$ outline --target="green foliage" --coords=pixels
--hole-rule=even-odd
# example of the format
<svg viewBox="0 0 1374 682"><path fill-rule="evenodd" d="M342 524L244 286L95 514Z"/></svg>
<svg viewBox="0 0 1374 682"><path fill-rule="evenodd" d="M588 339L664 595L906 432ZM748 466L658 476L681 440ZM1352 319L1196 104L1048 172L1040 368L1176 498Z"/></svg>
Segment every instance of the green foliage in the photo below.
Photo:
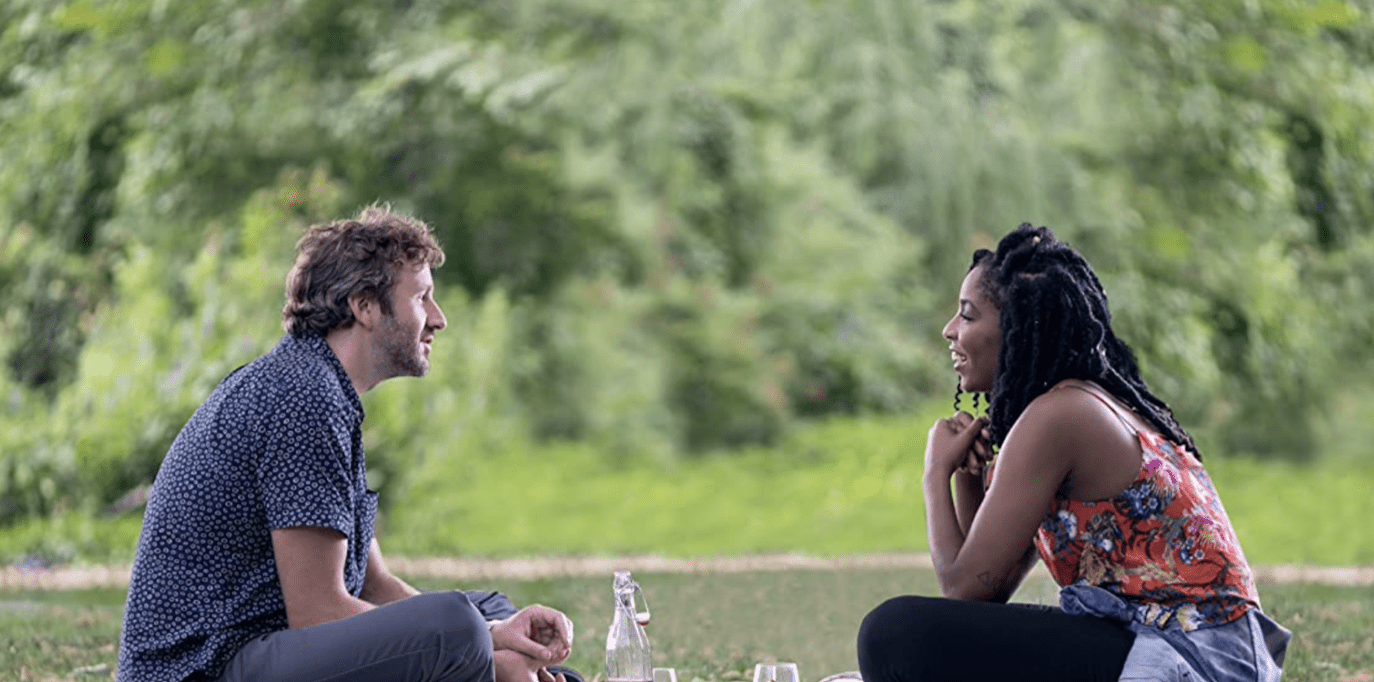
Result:
<svg viewBox="0 0 1374 682"><path fill-rule="evenodd" d="M404 489L412 466L574 439L613 462L659 461L741 445L785 443L797 417L900 412L949 389L939 333L970 252L1024 220L1047 224L1088 254L1111 294L1119 333L1137 348L1148 380L1219 452L1302 459L1316 453L1317 426L1348 366L1369 364L1374 323L1374 127L1374 8L1354 1L1058 2L1047 0L891 2L509 0L501 3L299 3L16 0L0 10L0 323L4 359L0 517L104 502L151 477L169 440L219 376L271 346L291 242L302 226L380 199L430 221L450 254L439 283L453 322L431 379L369 397L368 440L379 485Z"/></svg>
<svg viewBox="0 0 1374 682"><path fill-rule="evenodd" d="M79 316L104 282L101 263L64 252L54 244L38 235L28 223L0 226L0 288L15 305L8 307L0 320L7 341L2 348L5 373L20 385L39 389L49 397L61 383L72 379L76 355L87 332Z"/></svg>
<svg viewBox="0 0 1374 682"><path fill-rule="evenodd" d="M0 561L9 566L24 560L56 566L78 566L94 564L119 565L131 564L141 527L142 517L138 514L115 517L107 517L80 511L68 511L49 516L24 518L8 525L0 535Z"/></svg>
<svg viewBox="0 0 1374 682"><path fill-rule="evenodd" d="M138 484L150 481L177 432L218 381L235 367L266 351L280 334L279 322L269 312L281 304L281 280L261 276L263 270L287 262L302 220L318 220L311 202L330 199L326 180L300 172L286 172L277 188L264 190L245 204L238 225L220 224L202 236L205 241L193 262L176 262L160 258L150 246L134 243L112 270L117 274L102 302L88 314L93 319L74 374L76 378L51 398L13 385L10 408L17 418L0 431L0 445L6 453L0 479L11 507L2 514L41 512L107 503Z"/></svg>

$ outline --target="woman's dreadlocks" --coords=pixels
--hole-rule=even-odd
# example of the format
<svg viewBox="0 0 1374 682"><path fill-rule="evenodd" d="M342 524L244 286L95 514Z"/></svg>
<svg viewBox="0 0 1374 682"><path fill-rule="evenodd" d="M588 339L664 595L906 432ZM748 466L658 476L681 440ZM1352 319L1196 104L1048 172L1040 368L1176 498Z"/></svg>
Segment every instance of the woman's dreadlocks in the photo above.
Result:
<svg viewBox="0 0 1374 682"><path fill-rule="evenodd" d="M995 253L982 248L974 253L970 269L985 265L981 286L998 308L1002 338L997 371L989 401L991 442L1000 446L1010 429L1030 402L1060 381L1070 378L1095 382L1130 407L1174 443L1183 445L1200 458L1192 438L1179 426L1169 407L1146 388L1132 350L1112 332L1106 294L1094 272L1078 252L1056 239L1049 229L1024 223L1001 240ZM956 409L961 397L956 393Z"/></svg>

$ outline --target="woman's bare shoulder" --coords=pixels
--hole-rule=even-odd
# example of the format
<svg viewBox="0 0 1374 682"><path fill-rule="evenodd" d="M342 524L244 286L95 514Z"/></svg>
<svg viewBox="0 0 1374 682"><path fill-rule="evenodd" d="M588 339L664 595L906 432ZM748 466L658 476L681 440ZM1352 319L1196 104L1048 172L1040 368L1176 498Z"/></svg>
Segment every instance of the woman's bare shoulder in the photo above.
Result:
<svg viewBox="0 0 1374 682"><path fill-rule="evenodd" d="M1110 406L1106 401L1114 399L1094 384L1077 380L1067 380L1033 400L1017 421L1006 440L1014 447L1022 447L1022 442L1011 443L1019 428L1025 435L1025 446L1043 451L1044 455L1064 458L1070 470L1069 491L1080 499L1094 499L1116 489L1123 481L1129 483L1139 466L1141 453L1137 430L1119 411L1126 408Z"/></svg>
<svg viewBox="0 0 1374 682"><path fill-rule="evenodd" d="M1055 452L1062 456L1075 456L1086 451L1095 455L1105 449L1119 448L1129 451L1137 450L1135 428L1105 401L1111 399L1101 394L1101 389L1090 383L1077 380L1068 380L1059 384L1032 400L1013 425L1006 439L1006 445L1028 447L1043 451Z"/></svg>
<svg viewBox="0 0 1374 682"><path fill-rule="evenodd" d="M1108 425L1120 424L1120 420L1106 403L1106 392L1090 382L1074 379L1067 379L1055 385L1031 401L1016 422L1013 428L1024 423L1050 429L1062 436L1076 433L1087 427L1090 431L1099 422Z"/></svg>

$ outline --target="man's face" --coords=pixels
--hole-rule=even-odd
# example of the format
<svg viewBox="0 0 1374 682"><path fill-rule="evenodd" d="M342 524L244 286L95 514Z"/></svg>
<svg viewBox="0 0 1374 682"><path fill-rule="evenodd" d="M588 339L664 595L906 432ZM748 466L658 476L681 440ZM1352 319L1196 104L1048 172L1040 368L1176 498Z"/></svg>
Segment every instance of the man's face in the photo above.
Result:
<svg viewBox="0 0 1374 682"><path fill-rule="evenodd" d="M391 294L392 315L382 315L378 338L383 364L383 376L424 376L429 370L430 347L435 331L446 328L446 319L433 297L434 290L431 270L426 264L400 267L397 280Z"/></svg>

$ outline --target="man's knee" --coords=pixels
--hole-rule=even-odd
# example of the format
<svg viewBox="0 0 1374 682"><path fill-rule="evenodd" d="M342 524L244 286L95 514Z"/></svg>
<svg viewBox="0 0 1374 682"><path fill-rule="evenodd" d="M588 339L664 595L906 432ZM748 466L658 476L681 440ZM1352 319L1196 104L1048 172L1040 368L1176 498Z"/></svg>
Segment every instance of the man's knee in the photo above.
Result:
<svg viewBox="0 0 1374 682"><path fill-rule="evenodd" d="M462 592L448 591L420 595L413 598L426 600L425 617L447 640L455 645L471 642L488 651L492 648L489 629L485 620L479 611Z"/></svg>
<svg viewBox="0 0 1374 682"><path fill-rule="evenodd" d="M427 626L438 652L437 679L460 681L490 680L492 668L492 644L489 629L482 615L462 592L450 591L423 594L410 598L411 611L408 616Z"/></svg>

